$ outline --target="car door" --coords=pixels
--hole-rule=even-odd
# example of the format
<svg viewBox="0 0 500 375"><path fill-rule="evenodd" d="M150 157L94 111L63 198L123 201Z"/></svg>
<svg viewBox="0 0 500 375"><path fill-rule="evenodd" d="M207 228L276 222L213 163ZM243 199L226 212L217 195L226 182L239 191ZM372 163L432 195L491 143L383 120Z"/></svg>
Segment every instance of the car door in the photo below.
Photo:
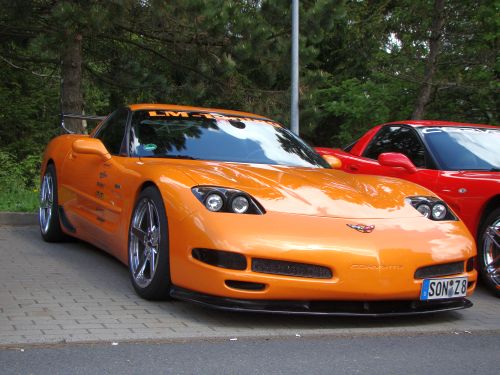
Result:
<svg viewBox="0 0 500 375"><path fill-rule="evenodd" d="M411 181L426 187L432 190L435 190L439 172L435 167L435 164L416 131L410 127L403 125L394 124L381 127L364 149L360 151L362 155L352 158L346 168L348 172L355 173L374 174L400 178ZM379 154L388 152L394 152L401 153L407 156L417 168L416 172L410 172L404 168L384 166L377 161Z"/></svg>
<svg viewBox="0 0 500 375"><path fill-rule="evenodd" d="M111 159L103 160L99 155L70 153L63 165L63 174L68 190L73 192L75 199L70 200L65 208L69 221L79 233L79 237L107 249L113 241L113 237L120 225L123 202L121 191L123 162L121 159L128 157L127 144L125 137L129 115L129 110L124 108L116 111L99 127L93 137L99 139L111 155Z"/></svg>

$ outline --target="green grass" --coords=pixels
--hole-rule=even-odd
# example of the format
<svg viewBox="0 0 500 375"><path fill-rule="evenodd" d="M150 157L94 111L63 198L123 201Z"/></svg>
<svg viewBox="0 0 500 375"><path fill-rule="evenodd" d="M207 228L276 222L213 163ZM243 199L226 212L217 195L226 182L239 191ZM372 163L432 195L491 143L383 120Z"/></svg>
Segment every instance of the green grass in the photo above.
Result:
<svg viewBox="0 0 500 375"><path fill-rule="evenodd" d="M0 189L0 211L19 212L34 212L38 209L39 201L38 195L38 191L23 189L10 190L10 191Z"/></svg>

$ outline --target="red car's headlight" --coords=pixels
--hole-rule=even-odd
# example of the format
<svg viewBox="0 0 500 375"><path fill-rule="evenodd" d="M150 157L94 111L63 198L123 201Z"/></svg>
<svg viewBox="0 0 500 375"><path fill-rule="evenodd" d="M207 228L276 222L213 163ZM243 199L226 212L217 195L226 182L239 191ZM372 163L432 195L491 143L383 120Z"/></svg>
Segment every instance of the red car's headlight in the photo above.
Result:
<svg viewBox="0 0 500 375"><path fill-rule="evenodd" d="M265 211L261 205L253 198L248 194L240 190L213 186L198 186L191 189L196 198L210 211L215 212L221 212L243 214L254 214L261 215L265 213Z"/></svg>

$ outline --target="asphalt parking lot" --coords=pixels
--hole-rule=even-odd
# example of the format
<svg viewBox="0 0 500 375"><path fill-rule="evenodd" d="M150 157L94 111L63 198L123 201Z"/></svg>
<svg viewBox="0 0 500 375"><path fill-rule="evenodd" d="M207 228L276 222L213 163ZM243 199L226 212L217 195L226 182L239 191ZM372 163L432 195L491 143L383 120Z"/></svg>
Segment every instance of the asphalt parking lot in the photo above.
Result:
<svg viewBox="0 0 500 375"><path fill-rule="evenodd" d="M475 305L471 309L426 316L373 319L276 315L224 312L204 308L178 301L150 302L141 299L135 294L129 281L126 267L105 253L87 244L80 242L49 244L42 241L37 226L16 226L0 225L0 347L12 347L39 344L144 341L168 341L196 339L221 339L228 340L242 338L326 336L393 335L448 333L463 335L483 332L500 333L500 301L479 287L471 299Z"/></svg>

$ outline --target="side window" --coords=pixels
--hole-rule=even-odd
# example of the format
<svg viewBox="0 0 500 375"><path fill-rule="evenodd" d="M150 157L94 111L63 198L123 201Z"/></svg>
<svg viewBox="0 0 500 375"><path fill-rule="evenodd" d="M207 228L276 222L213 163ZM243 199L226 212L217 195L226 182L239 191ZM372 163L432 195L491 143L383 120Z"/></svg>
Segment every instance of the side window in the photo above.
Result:
<svg viewBox="0 0 500 375"><path fill-rule="evenodd" d="M363 156L376 160L381 153L390 152L396 152L404 154L412 161L414 165L420 168L426 168L425 148L415 132L411 128L399 126L385 126L377 133L363 154Z"/></svg>
<svg viewBox="0 0 500 375"><path fill-rule="evenodd" d="M95 137L101 140L111 155L126 155L126 150L124 138L129 110L125 109L119 109L113 113L109 119L104 123L98 131Z"/></svg>

